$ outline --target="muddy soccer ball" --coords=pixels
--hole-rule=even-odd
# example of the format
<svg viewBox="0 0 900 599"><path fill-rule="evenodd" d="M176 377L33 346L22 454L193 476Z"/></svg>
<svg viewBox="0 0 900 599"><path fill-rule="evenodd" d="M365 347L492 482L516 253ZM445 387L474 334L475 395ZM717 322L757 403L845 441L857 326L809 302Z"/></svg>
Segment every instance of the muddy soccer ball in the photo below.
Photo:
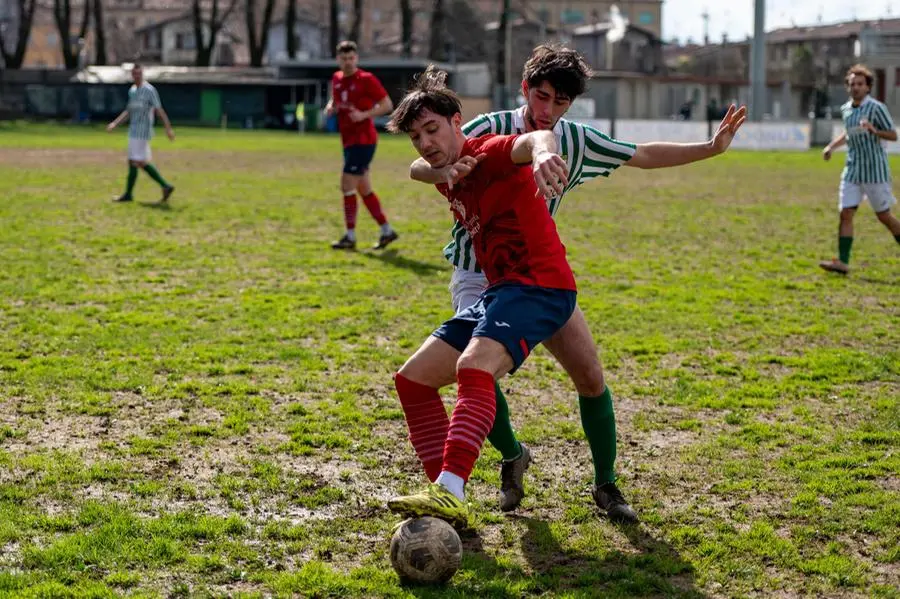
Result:
<svg viewBox="0 0 900 599"><path fill-rule="evenodd" d="M442 583L448 581L459 568L462 555L462 545L459 536L450 524L443 520L431 517L423 517L405 520L397 528L391 540L390 549L390 557L392 565L402 580L423 583Z"/></svg>

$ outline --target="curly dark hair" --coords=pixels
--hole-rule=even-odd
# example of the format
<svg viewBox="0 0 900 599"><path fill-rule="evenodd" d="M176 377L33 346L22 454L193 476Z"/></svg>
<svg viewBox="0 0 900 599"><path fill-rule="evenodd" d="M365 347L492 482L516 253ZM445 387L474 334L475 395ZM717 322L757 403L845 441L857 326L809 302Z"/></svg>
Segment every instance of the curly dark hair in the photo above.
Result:
<svg viewBox="0 0 900 599"><path fill-rule="evenodd" d="M874 75L871 70L862 64L854 64L847 72L845 76L845 80L848 86L854 76L861 76L865 78L866 83L869 88L872 88L874 81Z"/></svg>
<svg viewBox="0 0 900 599"><path fill-rule="evenodd" d="M429 65L425 71L417 75L413 84L393 112L387 128L391 133L408 132L412 126L413 122L421 116L422 112L428 110L449 120L456 114L461 112L461 105L458 96L446 85L447 73L438 69L433 65Z"/></svg>
<svg viewBox="0 0 900 599"><path fill-rule="evenodd" d="M523 79L527 84L529 88L539 87L545 80L556 90L557 94L565 96L572 100L585 92L587 83L593 73L583 56L573 49L557 44L542 44L535 48L523 69Z"/></svg>

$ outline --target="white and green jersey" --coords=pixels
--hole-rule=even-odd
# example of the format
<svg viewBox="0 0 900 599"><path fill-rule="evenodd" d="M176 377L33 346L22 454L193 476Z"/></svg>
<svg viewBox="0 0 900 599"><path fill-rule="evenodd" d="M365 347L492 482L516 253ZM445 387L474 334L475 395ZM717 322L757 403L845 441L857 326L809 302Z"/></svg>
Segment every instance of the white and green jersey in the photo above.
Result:
<svg viewBox="0 0 900 599"><path fill-rule="evenodd" d="M560 155L568 165L569 181L561 196L550 199L548 205L551 216L555 216L565 193L588 180L600 176L606 177L632 157L637 147L633 144L612 139L598 130L583 124L560 119L553 130L556 136ZM483 114L464 125L463 132L468 137L477 137L487 134L511 135L526 133L524 106L516 110ZM471 239L460 222L455 222L451 232L452 240L444 249L444 255L456 268L476 272L482 272L476 261Z"/></svg>
<svg viewBox="0 0 900 599"><path fill-rule="evenodd" d="M160 99L155 87L145 81L140 86L132 85L128 93L128 100L127 109L129 116L129 138L143 140L150 140L153 134L154 110L161 107Z"/></svg>
<svg viewBox="0 0 900 599"><path fill-rule="evenodd" d="M847 137L848 152L842 176L842 180L848 183L891 183L891 175L883 141L872 133L860 127L860 121L865 118L879 130L894 130L894 124L885 105L867 95L858 106L853 106L852 101L848 102L841 107L842 118Z"/></svg>

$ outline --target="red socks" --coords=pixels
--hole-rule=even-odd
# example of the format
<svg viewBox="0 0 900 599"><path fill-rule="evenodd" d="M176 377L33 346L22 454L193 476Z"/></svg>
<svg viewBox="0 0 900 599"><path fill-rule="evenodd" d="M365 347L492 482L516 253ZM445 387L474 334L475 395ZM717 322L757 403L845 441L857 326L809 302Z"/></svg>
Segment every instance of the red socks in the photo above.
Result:
<svg viewBox="0 0 900 599"><path fill-rule="evenodd" d="M495 381L492 374L482 370L468 368L459 370L457 374L458 390L458 402L452 414L444 452L442 469L458 476L467 481L478 457L482 446L493 425L496 411Z"/></svg>
<svg viewBox="0 0 900 599"><path fill-rule="evenodd" d="M409 439L430 480L434 483L441 471L445 444L450 424L447 414L437 389L417 383L397 374L394 381L405 416L409 432Z"/></svg>

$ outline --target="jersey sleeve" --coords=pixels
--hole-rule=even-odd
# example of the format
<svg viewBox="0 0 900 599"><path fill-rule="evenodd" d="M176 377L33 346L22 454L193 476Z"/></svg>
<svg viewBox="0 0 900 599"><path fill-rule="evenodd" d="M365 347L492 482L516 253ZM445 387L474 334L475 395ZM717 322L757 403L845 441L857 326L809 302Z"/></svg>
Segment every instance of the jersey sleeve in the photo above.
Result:
<svg viewBox="0 0 900 599"><path fill-rule="evenodd" d="M373 102L375 103L379 102L389 95L377 77L371 74L367 79L367 90Z"/></svg>
<svg viewBox="0 0 900 599"><path fill-rule="evenodd" d="M577 173L577 183L581 183L599 176L607 177L616 169L629 161L636 151L636 145L632 143L614 139L599 130L587 125L577 124L575 133L567 141L572 144L582 146L567 150L570 154L580 159L580 165L578 160L573 161L571 171Z"/></svg>
<svg viewBox="0 0 900 599"><path fill-rule="evenodd" d="M518 166L512 161L511 152L518 135L490 135L490 136L478 138L472 146L473 155L486 154L478 167L491 176L497 176L509 171Z"/></svg>
<svg viewBox="0 0 900 599"><path fill-rule="evenodd" d="M884 105L878 103L872 112L873 119L873 123L877 129L888 131L894 129L895 126L890 114Z"/></svg>
<svg viewBox="0 0 900 599"><path fill-rule="evenodd" d="M161 101L158 92L155 87L151 89L151 96L150 100L152 108L157 109L161 108Z"/></svg>
<svg viewBox="0 0 900 599"><path fill-rule="evenodd" d="M462 128L463 134L470 138L479 137L486 134L494 134L498 133L494 125L496 121L487 114L482 114L467 122Z"/></svg>

